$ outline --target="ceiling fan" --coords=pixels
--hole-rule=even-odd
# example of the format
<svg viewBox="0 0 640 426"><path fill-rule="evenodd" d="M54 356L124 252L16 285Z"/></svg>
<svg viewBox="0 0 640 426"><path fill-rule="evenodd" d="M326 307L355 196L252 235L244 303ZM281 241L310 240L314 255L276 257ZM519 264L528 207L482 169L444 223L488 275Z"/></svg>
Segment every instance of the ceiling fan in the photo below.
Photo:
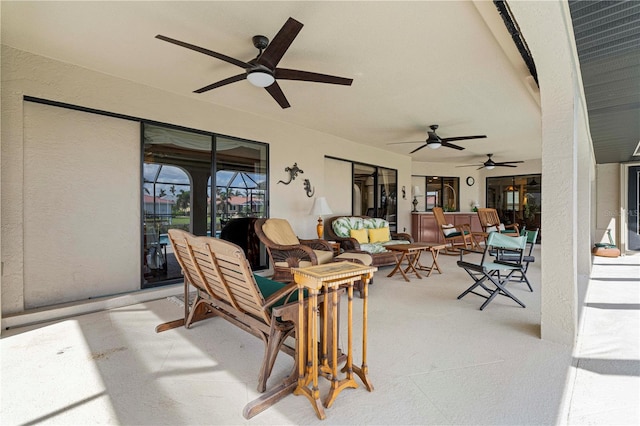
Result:
<svg viewBox="0 0 640 426"><path fill-rule="evenodd" d="M471 139L475 139L486 138L486 135L466 136L442 138L435 133L439 126L437 125L430 125L431 131L428 131L428 137L423 145L417 148L410 152L411 154L416 152L426 147L433 149L437 149L442 146L459 150L463 150L466 148L450 143L451 141L455 141ZM395 144L416 143L423 143L423 141L414 141L410 142L404 142L390 143L389 145Z"/></svg>
<svg viewBox="0 0 640 426"><path fill-rule="evenodd" d="M492 170L496 167L518 167L513 164L522 163L525 161L515 161L499 162L495 162L492 158L493 154L487 154L488 160L483 163L478 164L468 165L456 166L459 167L470 167L481 166L477 170L484 168L488 170Z"/></svg>
<svg viewBox="0 0 640 426"><path fill-rule="evenodd" d="M245 79L257 87L264 87L266 90L283 109L291 107L276 80L293 80L344 85L350 86L354 80L346 78L292 69L277 68L278 64L304 25L290 17L270 43L268 38L262 35L255 35L252 40L254 45L260 51L255 58L245 62L214 51L161 35L156 35L158 39L208 55L244 69L245 72L195 90L194 93L201 93Z"/></svg>

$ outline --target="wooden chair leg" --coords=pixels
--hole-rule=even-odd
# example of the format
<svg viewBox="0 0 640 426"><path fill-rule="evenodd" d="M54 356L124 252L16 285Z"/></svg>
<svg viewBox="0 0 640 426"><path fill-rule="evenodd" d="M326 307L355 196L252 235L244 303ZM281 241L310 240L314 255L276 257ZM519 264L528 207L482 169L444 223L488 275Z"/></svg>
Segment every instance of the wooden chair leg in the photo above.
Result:
<svg viewBox="0 0 640 426"><path fill-rule="evenodd" d="M263 341L265 345L264 355L258 379L258 383L257 390L262 393L265 392L267 381L270 376L278 354L287 337L288 337L294 333L294 327L288 327L284 328L272 323L270 330L269 336L263 336Z"/></svg>

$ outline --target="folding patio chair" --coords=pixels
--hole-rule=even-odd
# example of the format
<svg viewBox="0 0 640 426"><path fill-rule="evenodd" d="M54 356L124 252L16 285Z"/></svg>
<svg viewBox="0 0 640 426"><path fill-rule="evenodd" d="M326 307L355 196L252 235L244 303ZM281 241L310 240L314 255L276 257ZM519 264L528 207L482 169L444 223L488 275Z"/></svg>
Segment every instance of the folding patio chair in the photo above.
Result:
<svg viewBox="0 0 640 426"><path fill-rule="evenodd" d="M459 300L470 292L486 299L480 308L482 310L499 294L510 298L524 308L526 306L521 301L504 287L514 273L523 270L523 265L522 261L527 240L526 236L513 237L495 232L491 232L488 236L486 246L481 259L479 263L473 263L464 260L464 253L471 250L460 249L460 259L456 264L465 270L474 281L473 285L458 296ZM506 254L511 253L518 256L516 261L499 260L490 256L490 250L502 251ZM482 294L475 291L478 287L482 289L489 295ZM492 283L495 289L491 288Z"/></svg>
<svg viewBox="0 0 640 426"><path fill-rule="evenodd" d="M520 234L527 237L526 244L529 246L527 251L522 258L522 270L515 272L520 275L512 275L510 281L526 282L529 290L533 292L532 288L526 274L530 263L535 262L535 258L533 255L533 251L539 231L537 227L534 231L523 229ZM497 260L502 261L519 262L519 254L502 250L497 250Z"/></svg>

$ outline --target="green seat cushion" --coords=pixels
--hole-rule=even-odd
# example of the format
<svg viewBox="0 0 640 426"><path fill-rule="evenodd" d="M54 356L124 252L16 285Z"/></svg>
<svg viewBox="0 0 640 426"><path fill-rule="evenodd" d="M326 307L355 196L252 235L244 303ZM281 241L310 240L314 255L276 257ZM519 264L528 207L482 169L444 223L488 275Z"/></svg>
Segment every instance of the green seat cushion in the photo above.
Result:
<svg viewBox="0 0 640 426"><path fill-rule="evenodd" d="M269 298L270 296L284 287L288 285L288 284L271 280L262 276L254 274L255 279L258 286L265 300ZM291 295L284 296L273 304L270 309L284 304L286 299L286 303L297 301L298 299L298 291L294 291ZM305 298L306 296L306 289L305 291Z"/></svg>
<svg viewBox="0 0 640 426"><path fill-rule="evenodd" d="M455 232L447 234L447 238L455 237L463 235L459 232ZM464 231L464 234L467 235L470 233L468 231Z"/></svg>

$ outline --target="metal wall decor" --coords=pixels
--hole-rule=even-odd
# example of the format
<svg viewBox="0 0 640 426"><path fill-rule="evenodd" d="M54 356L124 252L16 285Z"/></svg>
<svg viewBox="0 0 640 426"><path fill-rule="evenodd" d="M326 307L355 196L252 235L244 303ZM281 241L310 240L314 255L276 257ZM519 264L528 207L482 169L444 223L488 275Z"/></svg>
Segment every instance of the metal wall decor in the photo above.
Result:
<svg viewBox="0 0 640 426"><path fill-rule="evenodd" d="M304 182L304 187L307 197L313 197L313 196L315 192L315 188L312 188L310 183L309 179L305 179Z"/></svg>
<svg viewBox="0 0 640 426"><path fill-rule="evenodd" d="M285 182L285 181L281 180L277 183L282 183L286 185L290 184L296 178L299 173L304 173L297 165L297 163L293 163L295 164L291 167L286 167L284 171L289 173L289 180Z"/></svg>

